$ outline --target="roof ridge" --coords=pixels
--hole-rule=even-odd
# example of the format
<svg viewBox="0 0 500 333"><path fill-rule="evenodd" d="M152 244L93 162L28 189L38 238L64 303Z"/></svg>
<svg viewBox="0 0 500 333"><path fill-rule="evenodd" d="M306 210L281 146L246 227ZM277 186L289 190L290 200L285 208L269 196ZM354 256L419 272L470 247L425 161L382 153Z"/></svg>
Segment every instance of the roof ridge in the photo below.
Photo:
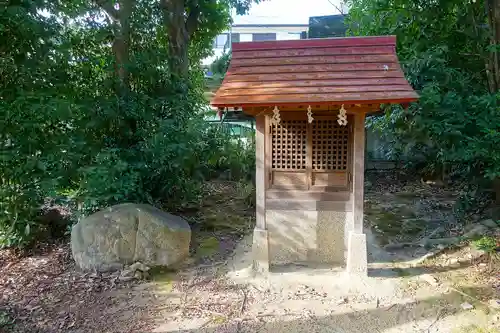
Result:
<svg viewBox="0 0 500 333"><path fill-rule="evenodd" d="M304 48L335 47L346 47L369 46L396 46L396 36L392 35L388 35L386 36L359 36L341 37L319 38L292 40L270 41L248 42L236 42L232 44L232 52L255 50L274 49L297 49Z"/></svg>

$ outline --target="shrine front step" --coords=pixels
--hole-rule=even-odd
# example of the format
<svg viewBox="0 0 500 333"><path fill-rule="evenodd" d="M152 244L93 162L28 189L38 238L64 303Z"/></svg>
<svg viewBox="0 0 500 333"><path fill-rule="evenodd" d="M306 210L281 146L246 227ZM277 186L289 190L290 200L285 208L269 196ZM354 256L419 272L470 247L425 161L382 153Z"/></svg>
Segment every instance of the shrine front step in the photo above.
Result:
<svg viewBox="0 0 500 333"><path fill-rule="evenodd" d="M352 200L352 192L348 191L301 191L279 190L275 190L271 189L266 191L266 200L292 200L296 201L300 200L307 201L341 201L348 202Z"/></svg>
<svg viewBox="0 0 500 333"><path fill-rule="evenodd" d="M305 200L281 199L266 199L266 210L277 210L300 211L325 211L348 212L352 212L352 201L345 201L341 200L335 201L327 201Z"/></svg>

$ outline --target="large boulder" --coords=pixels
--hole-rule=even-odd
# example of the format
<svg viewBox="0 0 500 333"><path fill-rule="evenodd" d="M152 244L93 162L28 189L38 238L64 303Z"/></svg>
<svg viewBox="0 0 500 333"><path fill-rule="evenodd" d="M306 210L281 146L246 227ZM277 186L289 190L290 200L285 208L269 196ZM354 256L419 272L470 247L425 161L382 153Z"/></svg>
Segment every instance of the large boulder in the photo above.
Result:
<svg viewBox="0 0 500 333"><path fill-rule="evenodd" d="M191 236L191 231L189 225L184 219L164 212L149 205L128 203L114 206L100 211L83 219L72 228L71 237L72 253L77 265L84 270L94 269L101 271L114 270L135 262L140 262L150 266L163 266L172 267L179 263L188 256Z"/></svg>

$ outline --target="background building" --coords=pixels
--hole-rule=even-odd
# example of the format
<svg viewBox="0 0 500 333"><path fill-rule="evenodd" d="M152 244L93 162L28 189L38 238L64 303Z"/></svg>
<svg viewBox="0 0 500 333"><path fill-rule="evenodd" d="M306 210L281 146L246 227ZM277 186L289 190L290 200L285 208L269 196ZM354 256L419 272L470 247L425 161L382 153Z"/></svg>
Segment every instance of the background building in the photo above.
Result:
<svg viewBox="0 0 500 333"><path fill-rule="evenodd" d="M308 24L236 24L231 27L231 29L217 36L214 41L213 46L214 53L213 56L206 58L203 62L204 65L209 65L216 59L229 50L230 42L260 41L279 40L294 40L307 38Z"/></svg>

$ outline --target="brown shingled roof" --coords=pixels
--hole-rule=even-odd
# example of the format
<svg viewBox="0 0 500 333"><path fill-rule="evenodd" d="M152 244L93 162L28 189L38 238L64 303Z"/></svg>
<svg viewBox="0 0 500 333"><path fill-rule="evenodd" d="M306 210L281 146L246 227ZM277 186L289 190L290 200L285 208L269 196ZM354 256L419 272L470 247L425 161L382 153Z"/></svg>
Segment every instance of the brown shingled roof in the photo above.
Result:
<svg viewBox="0 0 500 333"><path fill-rule="evenodd" d="M399 64L395 49L397 39L393 36L382 36L380 37L358 37L279 41L253 42L234 43L230 66L223 82L210 104L217 107L238 106L236 107L306 104L375 103L406 103L415 101L419 98L405 78Z"/></svg>

